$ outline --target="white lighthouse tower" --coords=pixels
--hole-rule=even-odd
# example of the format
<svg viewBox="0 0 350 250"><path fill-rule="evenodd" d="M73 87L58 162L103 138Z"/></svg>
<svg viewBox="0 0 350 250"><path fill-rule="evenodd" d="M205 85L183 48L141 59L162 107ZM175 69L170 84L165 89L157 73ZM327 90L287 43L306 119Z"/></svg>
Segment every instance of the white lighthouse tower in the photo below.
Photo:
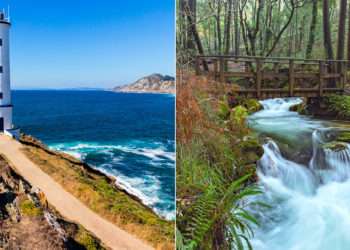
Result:
<svg viewBox="0 0 350 250"><path fill-rule="evenodd" d="M9 18L5 16L5 11L0 11L0 132L9 132L13 129L12 120L12 114L13 106L11 102L10 74L10 70L9 45L10 47L9 40L9 33L11 24Z"/></svg>

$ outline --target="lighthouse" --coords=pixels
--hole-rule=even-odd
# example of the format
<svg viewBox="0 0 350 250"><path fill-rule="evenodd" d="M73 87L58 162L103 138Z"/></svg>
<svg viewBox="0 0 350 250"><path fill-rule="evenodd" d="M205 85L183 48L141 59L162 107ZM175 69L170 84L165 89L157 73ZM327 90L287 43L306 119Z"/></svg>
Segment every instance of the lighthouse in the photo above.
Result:
<svg viewBox="0 0 350 250"><path fill-rule="evenodd" d="M11 25L9 17L5 15L5 11L0 11L0 134L1 132L14 138L18 139L20 134L20 130L14 127L12 123L12 116L13 106L11 100L10 74L10 48L9 34Z"/></svg>
<svg viewBox="0 0 350 250"><path fill-rule="evenodd" d="M12 114L13 106L11 102L10 74L10 70L9 45L10 47L9 38L10 26L11 26L9 18L5 16L5 12L0 10L0 132L5 132L9 129L9 133L13 129L12 120Z"/></svg>

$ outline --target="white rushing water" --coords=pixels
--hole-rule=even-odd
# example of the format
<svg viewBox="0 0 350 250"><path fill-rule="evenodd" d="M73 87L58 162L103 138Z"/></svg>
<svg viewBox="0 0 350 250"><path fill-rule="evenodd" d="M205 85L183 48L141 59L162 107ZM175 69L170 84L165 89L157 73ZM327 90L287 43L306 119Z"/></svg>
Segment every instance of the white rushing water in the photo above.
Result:
<svg viewBox="0 0 350 250"><path fill-rule="evenodd" d="M251 116L249 123L257 132L266 133L272 138L287 138L296 144L308 139L312 154L309 163L304 165L296 163L296 159L286 159L282 154L276 142L269 138L264 146L264 154L258 165L259 182L264 192L258 199L268 204L271 208L259 208L256 215L260 221L261 225L255 229L255 235L252 241L253 249L262 250L345 250L350 249L350 155L350 147L346 143L337 151L322 147L332 139L332 134L340 129L326 127L329 123L310 119L289 111L290 107L302 100L297 98L289 98L287 99L274 99L261 101L265 109Z"/></svg>

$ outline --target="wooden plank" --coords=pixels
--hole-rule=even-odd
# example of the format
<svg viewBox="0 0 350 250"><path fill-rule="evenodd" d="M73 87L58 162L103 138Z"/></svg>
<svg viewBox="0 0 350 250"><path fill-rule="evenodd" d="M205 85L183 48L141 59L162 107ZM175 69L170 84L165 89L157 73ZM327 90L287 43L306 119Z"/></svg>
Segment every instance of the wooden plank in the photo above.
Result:
<svg viewBox="0 0 350 250"><path fill-rule="evenodd" d="M226 77L236 77L251 78L255 76L254 73L250 72L225 72L224 75Z"/></svg>
<svg viewBox="0 0 350 250"><path fill-rule="evenodd" d="M336 78L340 78L341 76L341 74L337 73L327 73L329 74L325 74L323 78L326 79Z"/></svg>
<svg viewBox="0 0 350 250"><path fill-rule="evenodd" d="M296 79L303 79L318 78L319 74L317 73L308 73L302 72L304 73L295 72L294 77Z"/></svg>
<svg viewBox="0 0 350 250"><path fill-rule="evenodd" d="M266 79L271 80L278 78L279 79L287 79L288 77L289 76L285 73L281 73L267 72L262 72L262 79Z"/></svg>

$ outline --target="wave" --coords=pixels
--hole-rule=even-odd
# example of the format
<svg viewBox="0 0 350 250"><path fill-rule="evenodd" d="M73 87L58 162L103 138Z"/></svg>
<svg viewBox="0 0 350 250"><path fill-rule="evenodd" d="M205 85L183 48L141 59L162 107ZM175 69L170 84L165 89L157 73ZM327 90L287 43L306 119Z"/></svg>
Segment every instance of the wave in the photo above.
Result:
<svg viewBox="0 0 350 250"><path fill-rule="evenodd" d="M116 177L116 185L121 188L140 199L142 203L151 208L156 213L166 219L171 220L175 219L175 201L174 194L164 190L164 186L167 187L173 184L166 182L166 178L156 171L171 171L171 179L173 179L173 171L175 167L175 154L172 150L172 145L174 145L174 141L160 142L151 142L134 140L126 143L116 144L106 144L94 142L73 142L50 144L49 148L67 153L86 162L93 167L109 175ZM141 170L138 165L143 164Z"/></svg>

